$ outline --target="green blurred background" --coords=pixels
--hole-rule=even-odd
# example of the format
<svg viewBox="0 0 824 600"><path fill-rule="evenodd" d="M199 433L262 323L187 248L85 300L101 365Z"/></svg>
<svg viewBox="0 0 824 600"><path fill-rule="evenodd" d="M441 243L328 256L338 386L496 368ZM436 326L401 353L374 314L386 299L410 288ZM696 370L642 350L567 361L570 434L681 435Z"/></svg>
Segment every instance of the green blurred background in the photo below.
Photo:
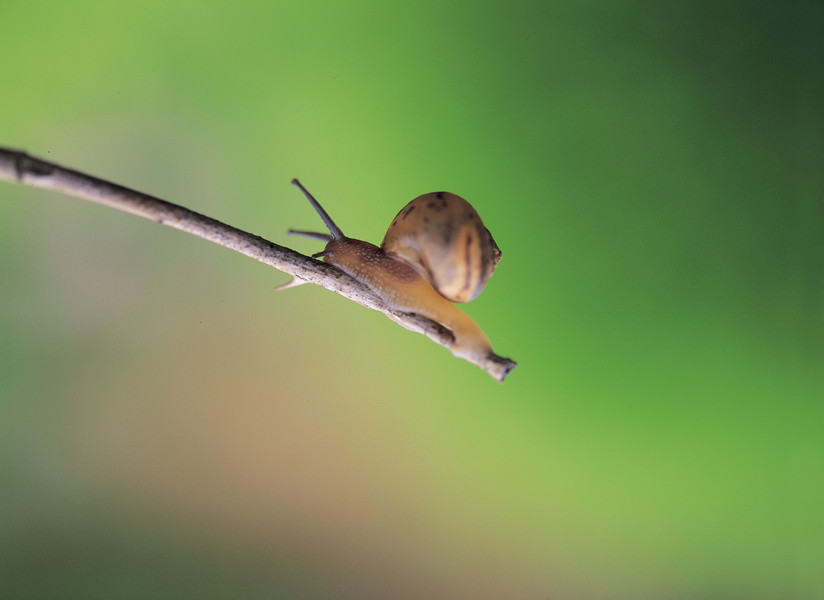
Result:
<svg viewBox="0 0 824 600"><path fill-rule="evenodd" d="M824 9L820 2L416 2L65 2L0 1L0 142L144 190L310 254L319 244L285 236L287 227L319 228L319 221L289 179L299 176L351 236L378 242L398 208L420 193L447 189L471 200L503 248L503 260L484 294L467 307L500 352L520 363L504 384L381 316L312 285L275 294L288 277L218 246L82 200L0 183L0 596L11 598L669 598L824 598L824 175Z"/></svg>

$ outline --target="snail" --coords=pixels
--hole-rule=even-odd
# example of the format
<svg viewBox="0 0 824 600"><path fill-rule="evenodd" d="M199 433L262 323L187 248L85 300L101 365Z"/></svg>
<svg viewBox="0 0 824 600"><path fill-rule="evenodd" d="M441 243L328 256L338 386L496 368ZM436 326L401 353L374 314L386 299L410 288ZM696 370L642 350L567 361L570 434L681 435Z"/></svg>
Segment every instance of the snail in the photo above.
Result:
<svg viewBox="0 0 824 600"><path fill-rule="evenodd" d="M300 189L318 213L329 230L329 234L293 230L289 232L327 241L324 251L311 255L338 268L368 287L394 310L422 315L449 329L453 335L452 354L462 358L481 358L492 352L488 338L474 320L452 303L471 301L482 291L501 257L501 252L475 209L463 198L449 192L438 192L421 195L407 204L393 220L380 247L367 242L346 237L318 202L296 179L291 182Z"/></svg>

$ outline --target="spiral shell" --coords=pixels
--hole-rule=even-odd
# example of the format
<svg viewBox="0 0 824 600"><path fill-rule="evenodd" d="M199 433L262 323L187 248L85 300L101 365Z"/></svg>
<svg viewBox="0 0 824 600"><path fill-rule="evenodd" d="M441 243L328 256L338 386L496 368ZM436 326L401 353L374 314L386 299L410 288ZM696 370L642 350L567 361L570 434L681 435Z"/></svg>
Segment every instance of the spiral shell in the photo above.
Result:
<svg viewBox="0 0 824 600"><path fill-rule="evenodd" d="M437 192L422 195L409 202L393 220L381 245L385 252L402 258L420 272L441 295L453 302L467 302L473 299L482 291L501 258L500 250L475 209L463 198L448 192Z"/></svg>

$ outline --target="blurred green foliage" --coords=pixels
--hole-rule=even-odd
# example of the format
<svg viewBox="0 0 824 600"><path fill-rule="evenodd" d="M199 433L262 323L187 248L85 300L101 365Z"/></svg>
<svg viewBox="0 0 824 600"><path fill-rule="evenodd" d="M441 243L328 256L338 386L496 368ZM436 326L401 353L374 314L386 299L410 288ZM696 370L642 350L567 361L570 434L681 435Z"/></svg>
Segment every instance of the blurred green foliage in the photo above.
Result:
<svg viewBox="0 0 824 600"><path fill-rule="evenodd" d="M4 184L0 185L0 596L17 598L272 597L295 598L824 598L824 175L824 10L821 3L657 2L246 2L37 3L3 0L0 11L4 64L0 81L0 142L162 197L306 252L318 250L312 241L286 239L287 227L318 228L317 219L288 181L297 176L318 196L348 235L378 242L396 211L417 194L444 189L471 200L503 248L504 258L484 295L468 306L499 352L520 362L502 386L428 341L330 293L307 286L274 295L285 276L196 239L78 200Z"/></svg>

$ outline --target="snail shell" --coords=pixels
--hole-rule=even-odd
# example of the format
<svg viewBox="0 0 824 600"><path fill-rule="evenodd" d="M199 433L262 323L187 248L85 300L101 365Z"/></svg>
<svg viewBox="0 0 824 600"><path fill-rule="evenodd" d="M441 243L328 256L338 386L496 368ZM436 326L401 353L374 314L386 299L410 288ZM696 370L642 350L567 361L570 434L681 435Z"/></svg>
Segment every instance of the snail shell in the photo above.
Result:
<svg viewBox="0 0 824 600"><path fill-rule="evenodd" d="M501 258L501 252L476 210L464 198L448 192L437 192L422 195L409 202L398 214L392 222L381 245L382 249L387 253L401 258L411 265L443 296L452 302L467 302L473 299L482 291Z"/></svg>

